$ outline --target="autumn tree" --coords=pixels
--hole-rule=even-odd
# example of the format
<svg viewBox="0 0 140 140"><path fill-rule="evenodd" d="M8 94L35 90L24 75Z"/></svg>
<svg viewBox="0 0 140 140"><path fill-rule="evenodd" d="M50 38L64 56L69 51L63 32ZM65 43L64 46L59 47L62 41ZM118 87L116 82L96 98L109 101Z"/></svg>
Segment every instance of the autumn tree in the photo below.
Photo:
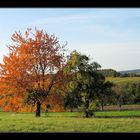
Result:
<svg viewBox="0 0 140 140"><path fill-rule="evenodd" d="M26 92L26 90L25 89L30 86L30 83L28 81L28 77L26 72L25 72L27 67L27 63L21 62L20 61L16 51L14 51L9 53L9 56L4 56L3 63L4 64L0 64L0 87L1 91L0 94L1 98L0 102L2 106L2 108L7 108L4 110L9 111L11 110L16 111L23 105L21 105L22 103L21 99Z"/></svg>
<svg viewBox="0 0 140 140"><path fill-rule="evenodd" d="M44 31L35 29L35 33L31 33L31 29L27 29L24 36L19 32L15 32L12 36L12 40L14 41L14 45L10 45L8 46L9 50L9 52L8 56L6 56L5 55L3 64L0 65L0 71L1 77L7 85L13 85L14 89L18 90L16 91L24 90L24 92L19 93L18 96L25 98L27 103L30 103L36 105L36 116L40 116L41 105L52 91L54 86L55 85L63 81L63 68L66 62L65 51L65 45L60 45L58 39L55 35L50 35ZM11 93L16 97L17 97L16 92ZM26 90L26 95L25 93Z"/></svg>

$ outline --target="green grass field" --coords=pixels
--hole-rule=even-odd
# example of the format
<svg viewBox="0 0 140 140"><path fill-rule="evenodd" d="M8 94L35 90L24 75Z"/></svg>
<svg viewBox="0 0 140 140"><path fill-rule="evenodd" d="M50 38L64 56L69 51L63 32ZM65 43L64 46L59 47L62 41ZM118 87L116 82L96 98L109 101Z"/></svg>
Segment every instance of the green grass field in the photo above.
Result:
<svg viewBox="0 0 140 140"><path fill-rule="evenodd" d="M95 113L95 116L96 118L101 117L140 117L140 112L139 110L135 111L137 110L133 110L129 111L120 111L122 112L118 111L99 111ZM50 117L75 117L79 118L84 117L84 113L82 112L52 112L48 113L47 115L45 114L43 114L43 116Z"/></svg>
<svg viewBox="0 0 140 140"><path fill-rule="evenodd" d="M106 80L109 81L114 82L112 83L119 84L130 83L135 82L136 83L140 83L140 77L106 77Z"/></svg>
<svg viewBox="0 0 140 140"><path fill-rule="evenodd" d="M120 112L116 111L110 111L106 112L97 112L95 118L85 118L83 117L83 113L77 112L72 112L48 113L49 114L42 113L40 118L36 118L34 113L16 113L0 112L0 132L140 132L140 117L134 117L135 116L140 116L140 111L124 111ZM112 118L105 118L105 116L109 116ZM114 118L110 116L114 116L117 118ZM117 117L121 116L118 119ZM129 117L132 116L134 116L133 117Z"/></svg>

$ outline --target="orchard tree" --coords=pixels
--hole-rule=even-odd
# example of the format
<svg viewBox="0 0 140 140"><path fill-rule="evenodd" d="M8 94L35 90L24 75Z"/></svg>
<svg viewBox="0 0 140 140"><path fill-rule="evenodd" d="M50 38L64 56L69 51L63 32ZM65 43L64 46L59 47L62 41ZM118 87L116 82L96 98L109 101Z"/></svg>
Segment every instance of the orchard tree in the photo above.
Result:
<svg viewBox="0 0 140 140"><path fill-rule="evenodd" d="M72 82L72 90L77 92L74 93L77 94L81 94L81 98L82 98L85 110L85 116L88 117L92 116L93 114L94 108L95 106L93 105L95 101L97 98L98 94L101 94L101 86L102 88L104 81L105 83L105 78L102 74L97 71L98 69L98 65L100 69L100 65L98 64L97 66L97 61L95 64L94 62L90 63L89 62L89 57L88 57L85 55L83 55L75 51L71 54L71 55L67 64L66 69L65 67L65 72L72 76L73 77ZM105 86L104 87L105 89Z"/></svg>
<svg viewBox="0 0 140 140"><path fill-rule="evenodd" d="M134 101L134 103L140 103L140 84L138 83L137 82L136 89L136 95Z"/></svg>
<svg viewBox="0 0 140 140"><path fill-rule="evenodd" d="M129 103L134 104L140 103L140 84L138 83L132 82L134 83L130 83L126 84L126 89L129 95Z"/></svg>
<svg viewBox="0 0 140 140"><path fill-rule="evenodd" d="M105 81L105 78L104 80L100 85L100 92L98 92L97 96L97 100L98 102L101 106L102 112L104 109L104 105L110 102L110 99L112 99L114 94L113 93L112 89L113 85L114 84L108 81Z"/></svg>
<svg viewBox="0 0 140 140"><path fill-rule="evenodd" d="M101 66L101 65L96 62L92 62L94 63L91 63L92 67L96 70L97 70L102 67Z"/></svg>
<svg viewBox="0 0 140 140"><path fill-rule="evenodd" d="M117 85L114 85L112 89L113 89L114 97L114 102L115 102L119 105L119 109L121 112L122 108L121 108L124 103L127 102L129 102L127 101L131 98L131 94L129 94L127 87L127 85L123 84L125 85L119 85L121 84Z"/></svg>
<svg viewBox="0 0 140 140"><path fill-rule="evenodd" d="M6 56L5 55L3 64L0 65L0 71L1 77L7 85L12 86L19 91L19 88L24 90L27 94L24 92L22 92L17 95L16 96L16 92L11 93L16 97L17 96L24 98L26 97L26 102L28 103L35 104L36 106L36 116L40 116L41 105L45 100L51 92L51 90L53 90L54 85L58 84L58 83L63 81L63 68L66 62L65 51L65 45L60 45L58 39L55 35L50 35L44 31L35 29L35 33L31 33L31 29L27 29L27 30L24 37L20 32L15 32L12 36L12 40L14 41L14 45L10 45L8 46L9 50L9 52L8 56Z"/></svg>

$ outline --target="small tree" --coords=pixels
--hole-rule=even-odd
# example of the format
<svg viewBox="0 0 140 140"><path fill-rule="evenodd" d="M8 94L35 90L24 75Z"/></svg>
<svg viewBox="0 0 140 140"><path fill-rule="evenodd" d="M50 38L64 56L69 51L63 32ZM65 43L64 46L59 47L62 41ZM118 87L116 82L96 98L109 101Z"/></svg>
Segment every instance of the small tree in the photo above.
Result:
<svg viewBox="0 0 140 140"><path fill-rule="evenodd" d="M105 81L101 83L100 87L100 91L97 95L97 99L99 104L100 104L103 112L104 109L104 105L107 103L109 103L110 98L113 98L113 93L112 89L113 83L112 83L108 81Z"/></svg>
<svg viewBox="0 0 140 140"><path fill-rule="evenodd" d="M101 73L97 72L97 66L101 66L96 64L98 63L89 63L89 59L86 55L82 55L76 52L76 51L72 53L67 65L66 70L67 73L72 75L73 77L72 81L74 86L72 87L72 91L77 90L78 93L81 94L82 100L83 98L83 102L85 109L85 115L87 118L92 116L93 114L94 113L90 113L94 111L92 104L95 100L97 98L97 94L101 93L100 90L101 86L102 87L105 80L105 78Z"/></svg>
<svg viewBox="0 0 140 140"><path fill-rule="evenodd" d="M140 103L140 84L137 84L136 89L136 97L134 101L136 103Z"/></svg>
<svg viewBox="0 0 140 140"><path fill-rule="evenodd" d="M121 108L124 103L128 100L129 100L130 96L128 91L127 90L126 85L116 85L112 88L114 93L114 98L115 102L119 105L119 109L121 112L122 109Z"/></svg>
<svg viewBox="0 0 140 140"><path fill-rule="evenodd" d="M50 108L51 108L50 104L47 104L46 107L46 113L48 113Z"/></svg>
<svg viewBox="0 0 140 140"><path fill-rule="evenodd" d="M132 104L140 103L140 84L138 83L129 83L126 85L127 91L129 94L129 101L128 102Z"/></svg>

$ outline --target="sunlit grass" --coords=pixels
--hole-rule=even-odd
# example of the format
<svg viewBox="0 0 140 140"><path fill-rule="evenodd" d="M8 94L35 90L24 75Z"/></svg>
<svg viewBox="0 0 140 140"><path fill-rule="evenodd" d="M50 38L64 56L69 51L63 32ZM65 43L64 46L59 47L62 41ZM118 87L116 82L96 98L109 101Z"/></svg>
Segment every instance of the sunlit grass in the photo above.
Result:
<svg viewBox="0 0 140 140"><path fill-rule="evenodd" d="M137 117L135 116L140 117L140 111L138 110L132 110L130 111L106 111L96 112L96 116L98 117L98 116L102 117L100 116L104 117L106 116L113 117Z"/></svg>
<svg viewBox="0 0 140 140"><path fill-rule="evenodd" d="M77 112L72 112L74 113L69 112L53 113L48 113L47 116L43 113L42 113L40 118L36 118L34 113L9 113L1 112L0 115L0 132L140 132L140 118L97 118L100 116L114 116L118 114L118 116L125 115L133 115L140 114L140 111L129 111L120 112L116 111L117 112L110 111L108 112L97 112L96 115L98 117L92 118L86 118L82 117L83 113Z"/></svg>

